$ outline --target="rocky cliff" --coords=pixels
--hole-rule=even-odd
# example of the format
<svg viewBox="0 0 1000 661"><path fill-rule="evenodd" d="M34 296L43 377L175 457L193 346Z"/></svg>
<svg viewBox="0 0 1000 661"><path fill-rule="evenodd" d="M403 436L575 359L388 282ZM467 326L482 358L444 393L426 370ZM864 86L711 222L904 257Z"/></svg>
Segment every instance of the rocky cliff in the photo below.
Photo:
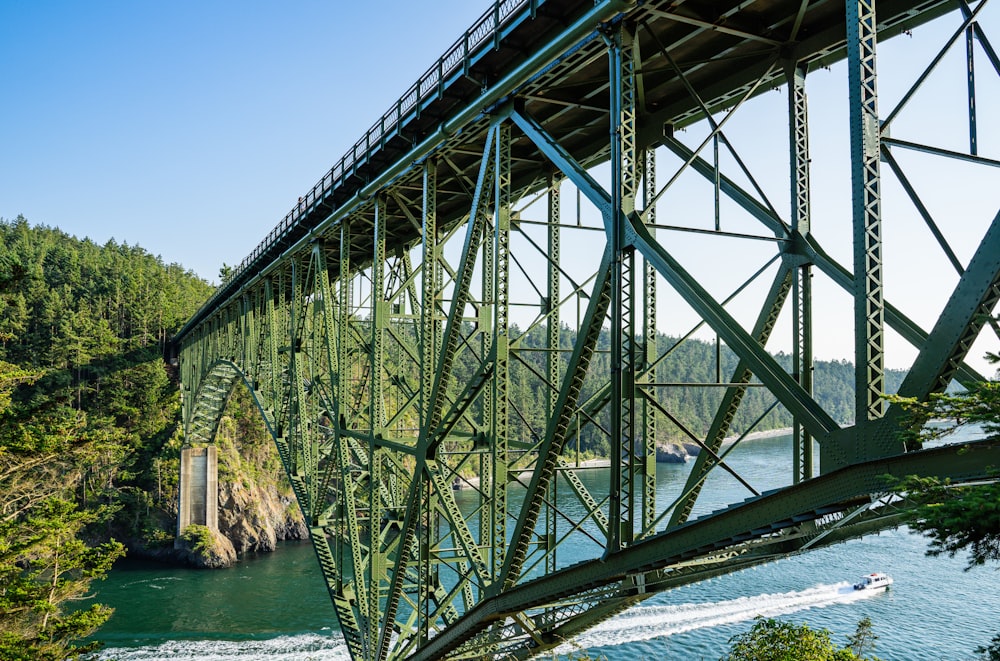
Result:
<svg viewBox="0 0 1000 661"><path fill-rule="evenodd" d="M278 541L307 538L308 531L281 463L277 450L249 396L244 388L238 386L220 426L216 441L219 454L219 532L232 546L237 555L273 551Z"/></svg>

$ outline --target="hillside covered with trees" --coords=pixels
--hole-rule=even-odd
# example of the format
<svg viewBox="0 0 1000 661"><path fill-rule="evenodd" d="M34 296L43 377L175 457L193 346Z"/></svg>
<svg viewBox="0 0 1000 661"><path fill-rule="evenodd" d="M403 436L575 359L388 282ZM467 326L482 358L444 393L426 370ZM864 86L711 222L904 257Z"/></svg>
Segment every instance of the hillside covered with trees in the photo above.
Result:
<svg viewBox="0 0 1000 661"><path fill-rule="evenodd" d="M738 358L726 347L694 339L684 340L658 333L657 352L666 356L657 363L651 382L672 385L657 389L656 398L687 431L701 435L707 432L726 388L704 386L709 384L728 381L737 367ZM535 375L546 373L546 331L544 326L524 335L515 328L510 334L519 350L510 367L512 417L510 422L512 438L529 438L545 428L544 420L545 386ZM829 414L841 424L853 423L854 391L854 370L852 362L842 361L815 361L814 396ZM763 431L787 428L792 425L791 416L766 389L750 387L732 421L731 433L740 433L757 423L753 430ZM580 397L582 404L587 402L608 382L610 371L610 333L605 329L599 338L598 351L593 358ZM609 452L606 430L610 428L609 411L607 406L595 419L597 423L581 427L580 449L597 456L607 456ZM690 440L681 427L661 417L657 430L657 442L665 444L684 443ZM575 339L575 330L563 326L560 336L562 359L566 364ZM899 370L886 370L886 391L895 393L906 373ZM473 366L456 365L455 372L460 383L474 373ZM775 357L786 370L791 371L791 355L779 354Z"/></svg>
<svg viewBox="0 0 1000 661"><path fill-rule="evenodd" d="M179 405L176 390L161 355L169 337L211 293L211 286L177 264L167 264L141 248L111 241L101 246L46 226L31 227L23 217L0 223L0 494L0 659L65 659L73 654L73 641L91 632L110 615L101 605L78 611L67 606L84 594L91 579L102 576L125 550L118 538L164 535L159 522L146 516L159 491L156 481L160 450L176 432Z"/></svg>

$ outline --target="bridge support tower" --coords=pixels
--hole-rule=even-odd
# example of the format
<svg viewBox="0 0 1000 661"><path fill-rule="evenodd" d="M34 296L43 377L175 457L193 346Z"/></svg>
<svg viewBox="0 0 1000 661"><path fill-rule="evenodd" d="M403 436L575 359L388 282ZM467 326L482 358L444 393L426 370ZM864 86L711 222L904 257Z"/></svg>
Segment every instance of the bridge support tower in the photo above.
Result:
<svg viewBox="0 0 1000 661"><path fill-rule="evenodd" d="M218 531L218 469L217 448L213 446L206 447L184 447L181 452L178 519L178 538L189 525L203 525L214 531Z"/></svg>

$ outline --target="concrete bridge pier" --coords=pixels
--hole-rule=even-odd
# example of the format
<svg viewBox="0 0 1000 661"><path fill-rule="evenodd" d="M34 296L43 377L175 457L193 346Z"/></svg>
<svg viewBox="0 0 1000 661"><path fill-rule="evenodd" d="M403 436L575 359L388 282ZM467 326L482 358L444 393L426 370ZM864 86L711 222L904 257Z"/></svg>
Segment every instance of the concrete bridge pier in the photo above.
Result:
<svg viewBox="0 0 1000 661"><path fill-rule="evenodd" d="M178 524L177 534L178 538L188 526L194 524L203 525L214 531L218 531L218 471L217 448L213 446L205 447L188 447L181 449Z"/></svg>

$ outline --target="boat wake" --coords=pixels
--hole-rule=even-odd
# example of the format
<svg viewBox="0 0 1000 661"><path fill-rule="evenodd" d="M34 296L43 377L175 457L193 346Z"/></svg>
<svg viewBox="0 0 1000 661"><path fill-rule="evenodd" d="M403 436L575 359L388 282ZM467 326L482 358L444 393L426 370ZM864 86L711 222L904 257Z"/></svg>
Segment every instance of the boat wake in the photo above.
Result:
<svg viewBox="0 0 1000 661"><path fill-rule="evenodd" d="M101 651L96 657L101 661L227 661L233 659L243 661L350 661L350 655L338 631L329 635L307 634L260 640L225 641L219 640L170 641L155 645L139 647L110 647Z"/></svg>
<svg viewBox="0 0 1000 661"><path fill-rule="evenodd" d="M610 647L672 635L698 629L751 620L758 616L773 617L808 609L863 600L879 595L882 591L855 590L849 582L821 585L801 591L743 597L731 600L708 603L633 607L620 615L580 635L573 642L556 649L557 654L568 654L579 648Z"/></svg>
<svg viewBox="0 0 1000 661"><path fill-rule="evenodd" d="M637 606L577 637L573 642L557 649L555 653L565 655L581 648L611 647L752 619L758 616L772 617L812 608L863 600L879 595L883 591L855 590L849 582L821 585L802 591L744 597L726 601L694 604ZM233 659L244 661L346 661L350 658L346 646L335 631L329 635L307 634L262 640L223 641L217 640L189 641L170 641L151 646L107 648L96 657L102 661L222 661Z"/></svg>

